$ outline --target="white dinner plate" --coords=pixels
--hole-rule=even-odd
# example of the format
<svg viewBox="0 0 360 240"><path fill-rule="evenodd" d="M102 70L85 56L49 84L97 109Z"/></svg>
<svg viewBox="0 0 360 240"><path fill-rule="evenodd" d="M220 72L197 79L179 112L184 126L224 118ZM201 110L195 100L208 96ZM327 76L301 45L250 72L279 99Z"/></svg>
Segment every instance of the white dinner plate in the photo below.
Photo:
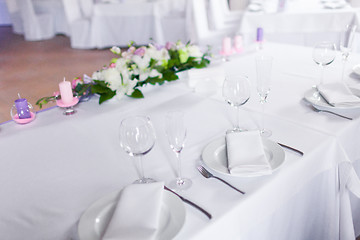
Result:
<svg viewBox="0 0 360 240"><path fill-rule="evenodd" d="M356 64L358 65L353 66L352 71L353 69L353 73L359 76L360 76L360 64Z"/></svg>
<svg viewBox="0 0 360 240"><path fill-rule="evenodd" d="M346 2L344 1L335 1L331 2L327 2L323 3L324 8L331 9L337 9L344 8L346 6Z"/></svg>
<svg viewBox="0 0 360 240"><path fill-rule="evenodd" d="M313 96L316 90L312 88L311 90L306 91L303 98L316 108L320 110L324 110L329 111L340 114L348 115L349 114L356 113L360 111L360 103L359 105L345 106L338 106L336 107L329 104L321 97L319 101ZM349 88L356 96L359 91L360 90L352 89L350 86Z"/></svg>
<svg viewBox="0 0 360 240"><path fill-rule="evenodd" d="M93 203L83 214L80 219L78 227L79 240L100 240L111 218L112 214L115 209L118 196L121 191L117 191L107 195ZM156 240L163 240L172 239L179 232L183 225L185 220L185 214L186 214L184 205L180 198L169 192L164 190L163 199L163 203L160 216L160 225Z"/></svg>
<svg viewBox="0 0 360 240"><path fill-rule="evenodd" d="M261 3L256 3L257 2L253 3L250 3L248 6L248 11L253 12L257 12L262 11L263 7Z"/></svg>
<svg viewBox="0 0 360 240"><path fill-rule="evenodd" d="M208 144L204 149L202 153L202 159L206 166L215 171L219 173L227 176L238 177L251 177L260 176L263 174L253 173L230 174L228 168L226 153L225 136L220 138L216 139ZM274 171L280 167L284 163L285 159L285 153L283 149L276 143L268 139L262 138L263 142L265 154L268 160L271 167L272 171Z"/></svg>

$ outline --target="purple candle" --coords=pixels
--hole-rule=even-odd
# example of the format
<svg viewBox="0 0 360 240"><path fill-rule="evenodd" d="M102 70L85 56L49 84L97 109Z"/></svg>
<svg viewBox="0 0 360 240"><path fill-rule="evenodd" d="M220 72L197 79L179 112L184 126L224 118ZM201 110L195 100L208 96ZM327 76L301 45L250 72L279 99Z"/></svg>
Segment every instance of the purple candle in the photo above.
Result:
<svg viewBox="0 0 360 240"><path fill-rule="evenodd" d="M27 100L24 98L20 98L22 99L17 99L15 100L15 104L17 111L19 119L22 119L31 118L30 110L29 109Z"/></svg>
<svg viewBox="0 0 360 240"><path fill-rule="evenodd" d="M257 34L256 41L258 42L262 42L263 40L263 29L259 27L258 29L257 27Z"/></svg>

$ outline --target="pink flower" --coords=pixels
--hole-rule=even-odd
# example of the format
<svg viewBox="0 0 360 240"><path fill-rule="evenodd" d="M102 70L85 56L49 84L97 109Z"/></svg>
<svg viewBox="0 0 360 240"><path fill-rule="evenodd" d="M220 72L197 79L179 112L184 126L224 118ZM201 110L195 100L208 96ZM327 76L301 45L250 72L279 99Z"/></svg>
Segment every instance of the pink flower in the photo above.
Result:
<svg viewBox="0 0 360 240"><path fill-rule="evenodd" d="M176 45L172 42L167 42L165 46L166 49L169 50L174 48L175 46Z"/></svg>
<svg viewBox="0 0 360 240"><path fill-rule="evenodd" d="M108 66L111 68L115 68L116 66L116 64L114 63L112 63Z"/></svg>
<svg viewBox="0 0 360 240"><path fill-rule="evenodd" d="M53 94L53 96L57 97L58 95L59 97L60 93L59 91L55 91Z"/></svg>
<svg viewBox="0 0 360 240"><path fill-rule="evenodd" d="M143 55L144 57L145 52L145 48L143 47L141 47L139 48L134 51L134 55L137 55L142 57Z"/></svg>
<svg viewBox="0 0 360 240"><path fill-rule="evenodd" d="M83 80L79 77L75 78L72 80L72 89L75 89L78 84L83 84Z"/></svg>

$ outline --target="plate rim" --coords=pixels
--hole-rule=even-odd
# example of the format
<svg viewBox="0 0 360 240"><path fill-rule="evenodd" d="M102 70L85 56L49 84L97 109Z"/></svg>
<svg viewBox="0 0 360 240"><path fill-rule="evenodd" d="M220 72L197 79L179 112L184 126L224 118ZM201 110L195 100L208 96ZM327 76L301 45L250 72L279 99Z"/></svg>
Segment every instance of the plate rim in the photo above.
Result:
<svg viewBox="0 0 360 240"><path fill-rule="evenodd" d="M201 158L206 167L218 173L228 177L243 178L259 177L263 176L267 176L267 175L261 174L232 174L223 172L217 169L211 167L204 158L204 155L208 148L212 145L217 143L218 144L225 145L225 136L223 137L219 137L209 142L203 149L201 156ZM276 146L276 147L279 152L281 160L279 160L279 163L277 167L272 169L272 174L268 174L271 175L283 165L285 161L285 151L276 142L266 138L262 138L263 142L264 143L270 145Z"/></svg>
<svg viewBox="0 0 360 240"><path fill-rule="evenodd" d="M114 208L113 204L116 204L116 199L117 197L123 189L121 189L112 192L94 201L81 215L77 228L77 233L80 240L100 240L97 235L89 235L89 232L93 232L93 234L96 234L95 229L95 223L96 217L104 208L110 204L112 205L111 208ZM175 202L176 207L169 207L171 215L180 215L180 219L177 220L178 224L177 228L174 232L172 237L176 236L185 224L186 212L184 204L180 198L173 194L167 191L163 190L163 203L170 205ZM163 234L159 234L156 239L165 239ZM89 225L92 225L90 229L88 229ZM96 215L92 218L91 215ZM172 219L172 217L169 218Z"/></svg>

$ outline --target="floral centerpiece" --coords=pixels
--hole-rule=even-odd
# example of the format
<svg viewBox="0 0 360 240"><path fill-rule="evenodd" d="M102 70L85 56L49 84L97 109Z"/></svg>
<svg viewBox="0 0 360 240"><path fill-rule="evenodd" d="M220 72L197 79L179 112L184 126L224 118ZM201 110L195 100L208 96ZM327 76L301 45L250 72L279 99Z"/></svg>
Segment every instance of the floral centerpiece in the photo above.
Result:
<svg viewBox="0 0 360 240"><path fill-rule="evenodd" d="M139 88L147 84L157 84L161 85L166 81L173 81L178 79L177 73L192 68L204 68L210 63L209 56L209 52L202 53L198 46L189 43L184 44L180 41L176 43L167 42L165 46L161 46L156 44L152 44L137 47L131 44L127 50L123 51L118 47L112 47L111 51L119 57L112 59L109 65L93 73L92 77L76 78L72 81L72 85L74 94L80 97L96 94L100 95L99 104L114 97L121 99L124 95L135 98L143 98L144 96ZM54 96L40 98L36 104L42 107L42 105L59 98L59 94L54 92Z"/></svg>

